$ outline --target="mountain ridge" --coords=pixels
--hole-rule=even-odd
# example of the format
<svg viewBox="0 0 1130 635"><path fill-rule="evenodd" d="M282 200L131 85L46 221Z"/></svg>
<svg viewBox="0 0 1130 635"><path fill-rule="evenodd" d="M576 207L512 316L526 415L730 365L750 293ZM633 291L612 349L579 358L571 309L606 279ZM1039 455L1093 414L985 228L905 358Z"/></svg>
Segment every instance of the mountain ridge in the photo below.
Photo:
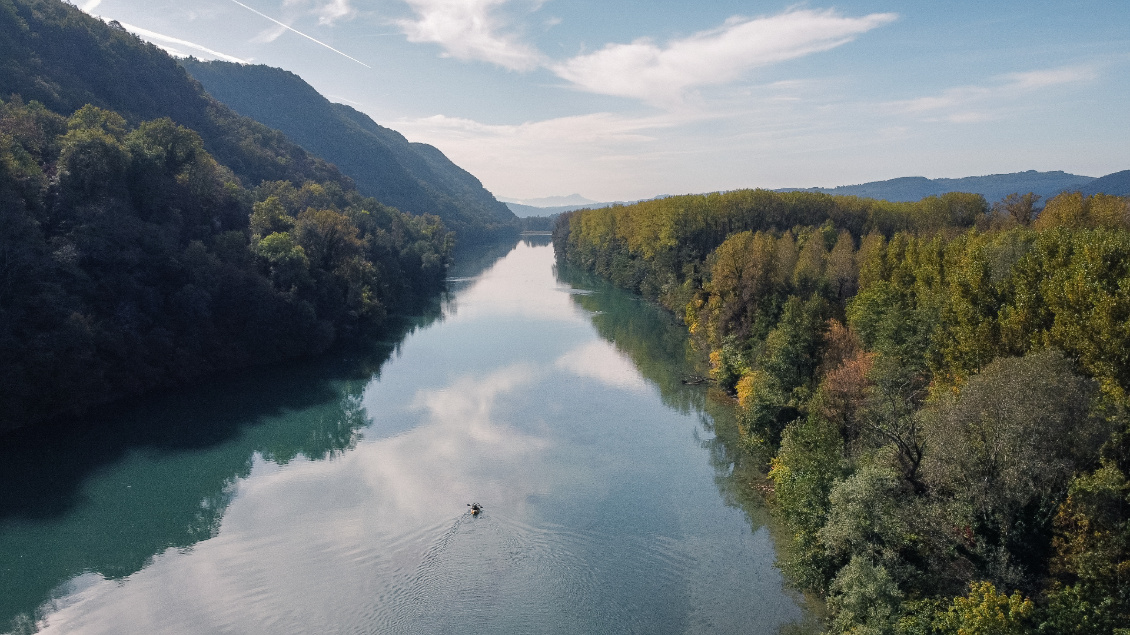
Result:
<svg viewBox="0 0 1130 635"><path fill-rule="evenodd" d="M615 203L602 202L598 202L587 204L581 204L543 207L517 203L507 202L506 205L514 214L520 218L551 216L580 209L606 207Z"/></svg>
<svg viewBox="0 0 1130 635"><path fill-rule="evenodd" d="M38 101L53 111L67 116L88 104L120 113L131 124L166 117L201 134L206 150L253 188L263 181L289 180L298 183L308 180L337 183L348 189L353 185L336 167L304 150L281 133L240 115L209 95L171 56L120 27L89 16L73 5L47 0L20 0L0 3L0 97L20 96L24 101Z"/></svg>
<svg viewBox="0 0 1130 635"><path fill-rule="evenodd" d="M521 199L509 197L498 197L503 203L512 203L531 207L544 208L583 205L595 205L601 203L576 193L568 195L560 196L551 196Z"/></svg>
<svg viewBox="0 0 1130 635"><path fill-rule="evenodd" d="M1125 170L1109 174L1094 180L1089 183L1080 190L1083 194L1090 195L1101 193L1119 196L1130 196L1130 170Z"/></svg>
<svg viewBox="0 0 1130 635"><path fill-rule="evenodd" d="M953 178L942 178L932 179L920 176L900 177L892 179L828 188L819 187L801 188L780 188L773 190L779 192L799 191L823 193L837 195L849 195L900 202L913 202L928 196L935 196L956 191L982 194L990 202L999 200L1010 194L1033 192L1046 199L1062 192L1080 190L1097 178L1072 174L1062 171L1039 172L1032 170L1022 172Z"/></svg>
<svg viewBox="0 0 1130 635"><path fill-rule="evenodd" d="M331 102L295 73L274 67L187 58L179 62L210 94L239 113L281 131L306 150L331 162L352 179L360 192L404 211L417 214L431 213L437 215L464 241L477 242L495 236L516 233L517 219L508 208L483 187L478 179L452 162L438 149L426 144L410 142L399 132L379 125L367 115L349 106Z"/></svg>

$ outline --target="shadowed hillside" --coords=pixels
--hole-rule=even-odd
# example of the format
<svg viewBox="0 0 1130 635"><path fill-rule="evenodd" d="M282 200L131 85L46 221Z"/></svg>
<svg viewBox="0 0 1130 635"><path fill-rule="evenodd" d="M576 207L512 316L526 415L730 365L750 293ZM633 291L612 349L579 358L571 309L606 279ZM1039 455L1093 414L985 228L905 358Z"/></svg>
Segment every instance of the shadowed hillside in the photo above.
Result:
<svg viewBox="0 0 1130 635"><path fill-rule="evenodd" d="M238 115L206 94L167 53L57 0L0 0L0 430L82 412L89 407L159 388L187 383L227 370L318 354L339 339L372 333L386 325L388 316L443 288L452 236L435 216L412 216L360 195L348 179L277 132Z"/></svg>
<svg viewBox="0 0 1130 635"><path fill-rule="evenodd" d="M39 101L53 111L67 116L87 104L121 113L130 124L165 117L200 134L206 150L220 162L233 170L249 188L265 180L333 181L349 188L350 182L334 167L308 153L281 133L237 114L208 95L166 52L137 38L113 22L106 24L63 2L48 0L3 0L0 4L0 99L18 95L25 101Z"/></svg>
<svg viewBox="0 0 1130 635"><path fill-rule="evenodd" d="M438 215L462 240L476 242L493 236L516 233L517 222L513 213L484 188L477 178L454 164L439 150L429 145L409 142L398 132L378 125L366 115L348 106L331 103L297 75L281 69L264 66L187 59L180 62L210 93L242 114L282 131L309 151L332 162L354 180L362 193L405 211L418 214L431 213Z"/></svg>
<svg viewBox="0 0 1130 635"><path fill-rule="evenodd" d="M1097 179L1089 183L1081 189L1082 194L1092 195L1101 193L1116 196L1130 196L1130 170L1125 170L1113 173Z"/></svg>
<svg viewBox="0 0 1130 635"><path fill-rule="evenodd" d="M784 188L776 191L805 191L847 196L856 196L896 202L914 202L929 196L938 196L950 192L969 192L983 195L988 201L995 201L1014 193L1032 192L1046 199L1065 191L1077 191L1094 181L1094 177L1075 175L1060 171L1040 172L1031 170L1026 172L947 179L929 179L925 177L904 177L855 185L848 185L831 188Z"/></svg>

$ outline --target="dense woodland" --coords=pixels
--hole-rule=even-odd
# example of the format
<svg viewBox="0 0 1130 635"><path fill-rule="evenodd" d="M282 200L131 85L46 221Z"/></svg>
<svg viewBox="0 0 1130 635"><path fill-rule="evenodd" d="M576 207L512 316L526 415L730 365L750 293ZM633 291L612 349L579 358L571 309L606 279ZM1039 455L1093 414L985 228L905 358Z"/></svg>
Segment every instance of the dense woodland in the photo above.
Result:
<svg viewBox="0 0 1130 635"><path fill-rule="evenodd" d="M435 215L410 216L357 193L351 180L277 131L239 115L207 94L170 55L112 23L107 24L57 0L0 0L0 430L49 418L159 386L181 383L218 371L319 353L342 336L363 332L381 324L386 314L441 288L454 238Z"/></svg>
<svg viewBox="0 0 1130 635"><path fill-rule="evenodd" d="M650 297L683 316L695 344L709 355L714 380L737 402L745 448L765 460L774 507L790 534L779 561L793 585L826 600L830 632L864 634L1127 633L1130 621L1130 200L1102 195L1061 194L1038 210L1038 197L1013 195L991 206L979 195L952 193L907 204L807 193L738 192L679 197L563 214L553 236L559 258Z"/></svg>
<svg viewBox="0 0 1130 635"><path fill-rule="evenodd" d="M86 105L68 118L17 98L0 104L0 351L0 430L221 370L322 352L340 336L380 322L389 310L442 287L452 239L437 217L410 217L335 183L265 181L250 189L205 150L200 135L165 118L130 126L118 113Z"/></svg>

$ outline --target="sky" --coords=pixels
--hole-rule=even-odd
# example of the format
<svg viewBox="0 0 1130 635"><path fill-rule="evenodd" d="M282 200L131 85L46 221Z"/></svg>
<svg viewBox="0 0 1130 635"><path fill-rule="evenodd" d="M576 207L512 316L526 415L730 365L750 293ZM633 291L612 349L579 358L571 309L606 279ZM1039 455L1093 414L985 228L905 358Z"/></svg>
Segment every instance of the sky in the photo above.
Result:
<svg viewBox="0 0 1130 635"><path fill-rule="evenodd" d="M174 54L276 66L295 72L332 101L350 105L414 141L433 144L500 198L519 200L576 193L600 202L756 187L828 187L908 176L947 178L1036 170L1101 176L1130 166L1130 0L953 0L855 0L796 2L785 0L79 0L73 1L88 13L114 21Z"/></svg>

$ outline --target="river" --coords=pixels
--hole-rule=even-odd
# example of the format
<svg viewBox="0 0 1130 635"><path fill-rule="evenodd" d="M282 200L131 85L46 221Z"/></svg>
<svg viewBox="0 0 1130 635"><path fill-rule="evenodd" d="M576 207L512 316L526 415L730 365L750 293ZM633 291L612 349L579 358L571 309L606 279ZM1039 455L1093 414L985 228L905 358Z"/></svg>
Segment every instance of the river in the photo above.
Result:
<svg viewBox="0 0 1130 635"><path fill-rule="evenodd" d="M547 240L527 239L508 252L488 254L454 269L447 297L379 343L305 363L241 373L108 409L80 421L9 434L0 443L0 630L55 633L579 633L775 633L803 616L796 597L784 589L763 511L748 494L725 438L725 406L712 403L704 387L684 386L686 337L671 317L639 299L557 267ZM477 517L467 511L473 501L485 508Z"/></svg>

